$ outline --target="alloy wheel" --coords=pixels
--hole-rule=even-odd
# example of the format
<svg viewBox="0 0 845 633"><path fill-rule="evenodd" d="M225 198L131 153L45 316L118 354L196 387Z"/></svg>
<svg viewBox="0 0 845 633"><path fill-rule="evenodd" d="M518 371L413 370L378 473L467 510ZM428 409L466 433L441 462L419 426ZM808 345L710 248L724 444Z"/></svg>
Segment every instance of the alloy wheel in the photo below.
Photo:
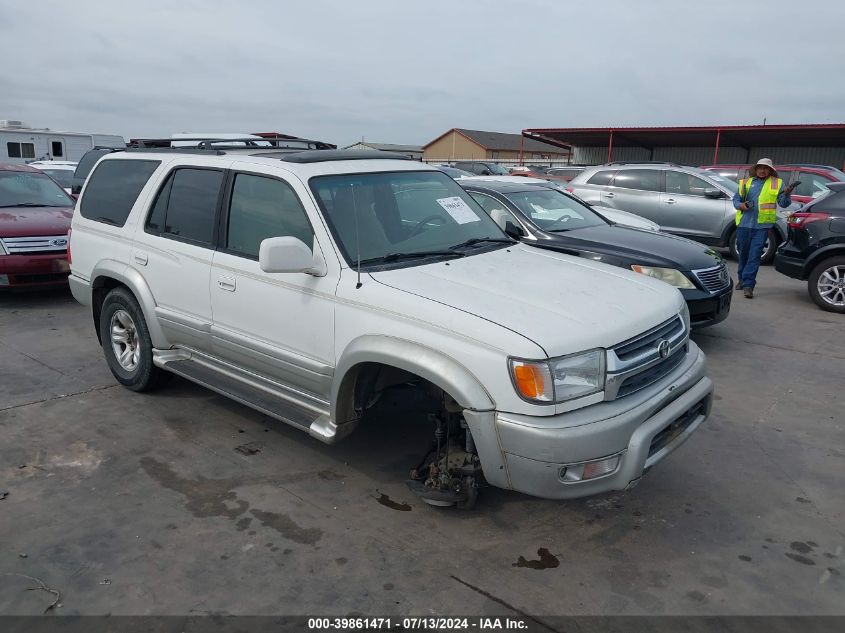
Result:
<svg viewBox="0 0 845 633"><path fill-rule="evenodd" d="M137 368L140 360L140 347L136 325L129 313L124 310L118 310L111 316L110 331L112 347L115 357L122 368L127 371L132 372Z"/></svg>
<svg viewBox="0 0 845 633"><path fill-rule="evenodd" d="M845 307L845 265L833 265L822 272L817 281L817 287L820 297L827 303L836 307Z"/></svg>

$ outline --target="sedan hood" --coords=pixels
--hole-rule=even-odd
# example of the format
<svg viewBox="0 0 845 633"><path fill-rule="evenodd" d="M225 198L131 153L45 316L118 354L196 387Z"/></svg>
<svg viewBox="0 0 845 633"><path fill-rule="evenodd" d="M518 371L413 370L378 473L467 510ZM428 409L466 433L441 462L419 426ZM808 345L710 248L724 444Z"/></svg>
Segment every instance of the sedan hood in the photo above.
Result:
<svg viewBox="0 0 845 633"><path fill-rule="evenodd" d="M632 227L645 229L659 232L660 228L658 224L650 220L626 211L600 206L591 206L592 209L612 222Z"/></svg>
<svg viewBox="0 0 845 633"><path fill-rule="evenodd" d="M71 221L73 214L73 207L9 207L0 209L0 238L7 237L54 236L67 234L71 226Z"/></svg>
<svg viewBox="0 0 845 633"><path fill-rule="evenodd" d="M558 356L601 347L611 347L659 324L681 312L684 302L680 292L664 283L638 274L575 257L522 245L517 245L456 260L371 273L374 279L383 284L474 315L523 335L544 349L549 356Z"/></svg>
<svg viewBox="0 0 845 633"><path fill-rule="evenodd" d="M696 242L683 238L660 232L655 232L616 225L604 225L556 233L544 233L544 238L538 245L548 248L564 248L575 249L583 253L607 256L601 260L628 268L633 264L671 268L686 271L710 268L718 265L723 261L721 256L714 250Z"/></svg>

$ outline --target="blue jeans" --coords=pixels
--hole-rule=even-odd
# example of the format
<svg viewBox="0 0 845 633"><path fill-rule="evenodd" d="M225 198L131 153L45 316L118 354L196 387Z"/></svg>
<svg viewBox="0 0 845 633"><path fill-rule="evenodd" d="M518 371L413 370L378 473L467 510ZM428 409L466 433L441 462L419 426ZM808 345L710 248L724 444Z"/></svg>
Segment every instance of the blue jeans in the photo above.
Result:
<svg viewBox="0 0 845 633"><path fill-rule="evenodd" d="M756 278L764 248L769 232L769 228L756 228L738 227L736 231L737 236L736 243L739 257L738 272L738 279L742 284L743 288L754 288L756 284Z"/></svg>

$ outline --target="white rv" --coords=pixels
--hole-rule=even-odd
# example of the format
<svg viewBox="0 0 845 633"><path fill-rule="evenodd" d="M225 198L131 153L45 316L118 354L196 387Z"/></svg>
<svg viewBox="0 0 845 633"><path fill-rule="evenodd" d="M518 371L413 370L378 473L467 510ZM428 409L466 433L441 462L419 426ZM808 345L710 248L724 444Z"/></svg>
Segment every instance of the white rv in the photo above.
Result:
<svg viewBox="0 0 845 633"><path fill-rule="evenodd" d="M79 161L85 152L95 147L124 148L126 143L122 136L116 135L64 132L59 132L45 128L39 129L31 128L21 121L0 120L0 161L15 164L25 164L38 160Z"/></svg>

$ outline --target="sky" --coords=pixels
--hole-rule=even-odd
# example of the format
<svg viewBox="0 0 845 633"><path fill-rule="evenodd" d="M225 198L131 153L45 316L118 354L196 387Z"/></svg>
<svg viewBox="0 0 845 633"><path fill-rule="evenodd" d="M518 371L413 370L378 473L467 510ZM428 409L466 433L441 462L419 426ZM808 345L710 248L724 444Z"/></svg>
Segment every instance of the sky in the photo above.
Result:
<svg viewBox="0 0 845 633"><path fill-rule="evenodd" d="M281 132L347 145L362 139L382 143L425 144L453 127L516 133L530 127L751 124L755 123L845 123L845 78L840 67L845 51L842 29L845 5L841 0L768 1L608 0L384 0L230 1L0 0L0 119L21 119L34 127L135 137L165 137L175 132Z"/></svg>

